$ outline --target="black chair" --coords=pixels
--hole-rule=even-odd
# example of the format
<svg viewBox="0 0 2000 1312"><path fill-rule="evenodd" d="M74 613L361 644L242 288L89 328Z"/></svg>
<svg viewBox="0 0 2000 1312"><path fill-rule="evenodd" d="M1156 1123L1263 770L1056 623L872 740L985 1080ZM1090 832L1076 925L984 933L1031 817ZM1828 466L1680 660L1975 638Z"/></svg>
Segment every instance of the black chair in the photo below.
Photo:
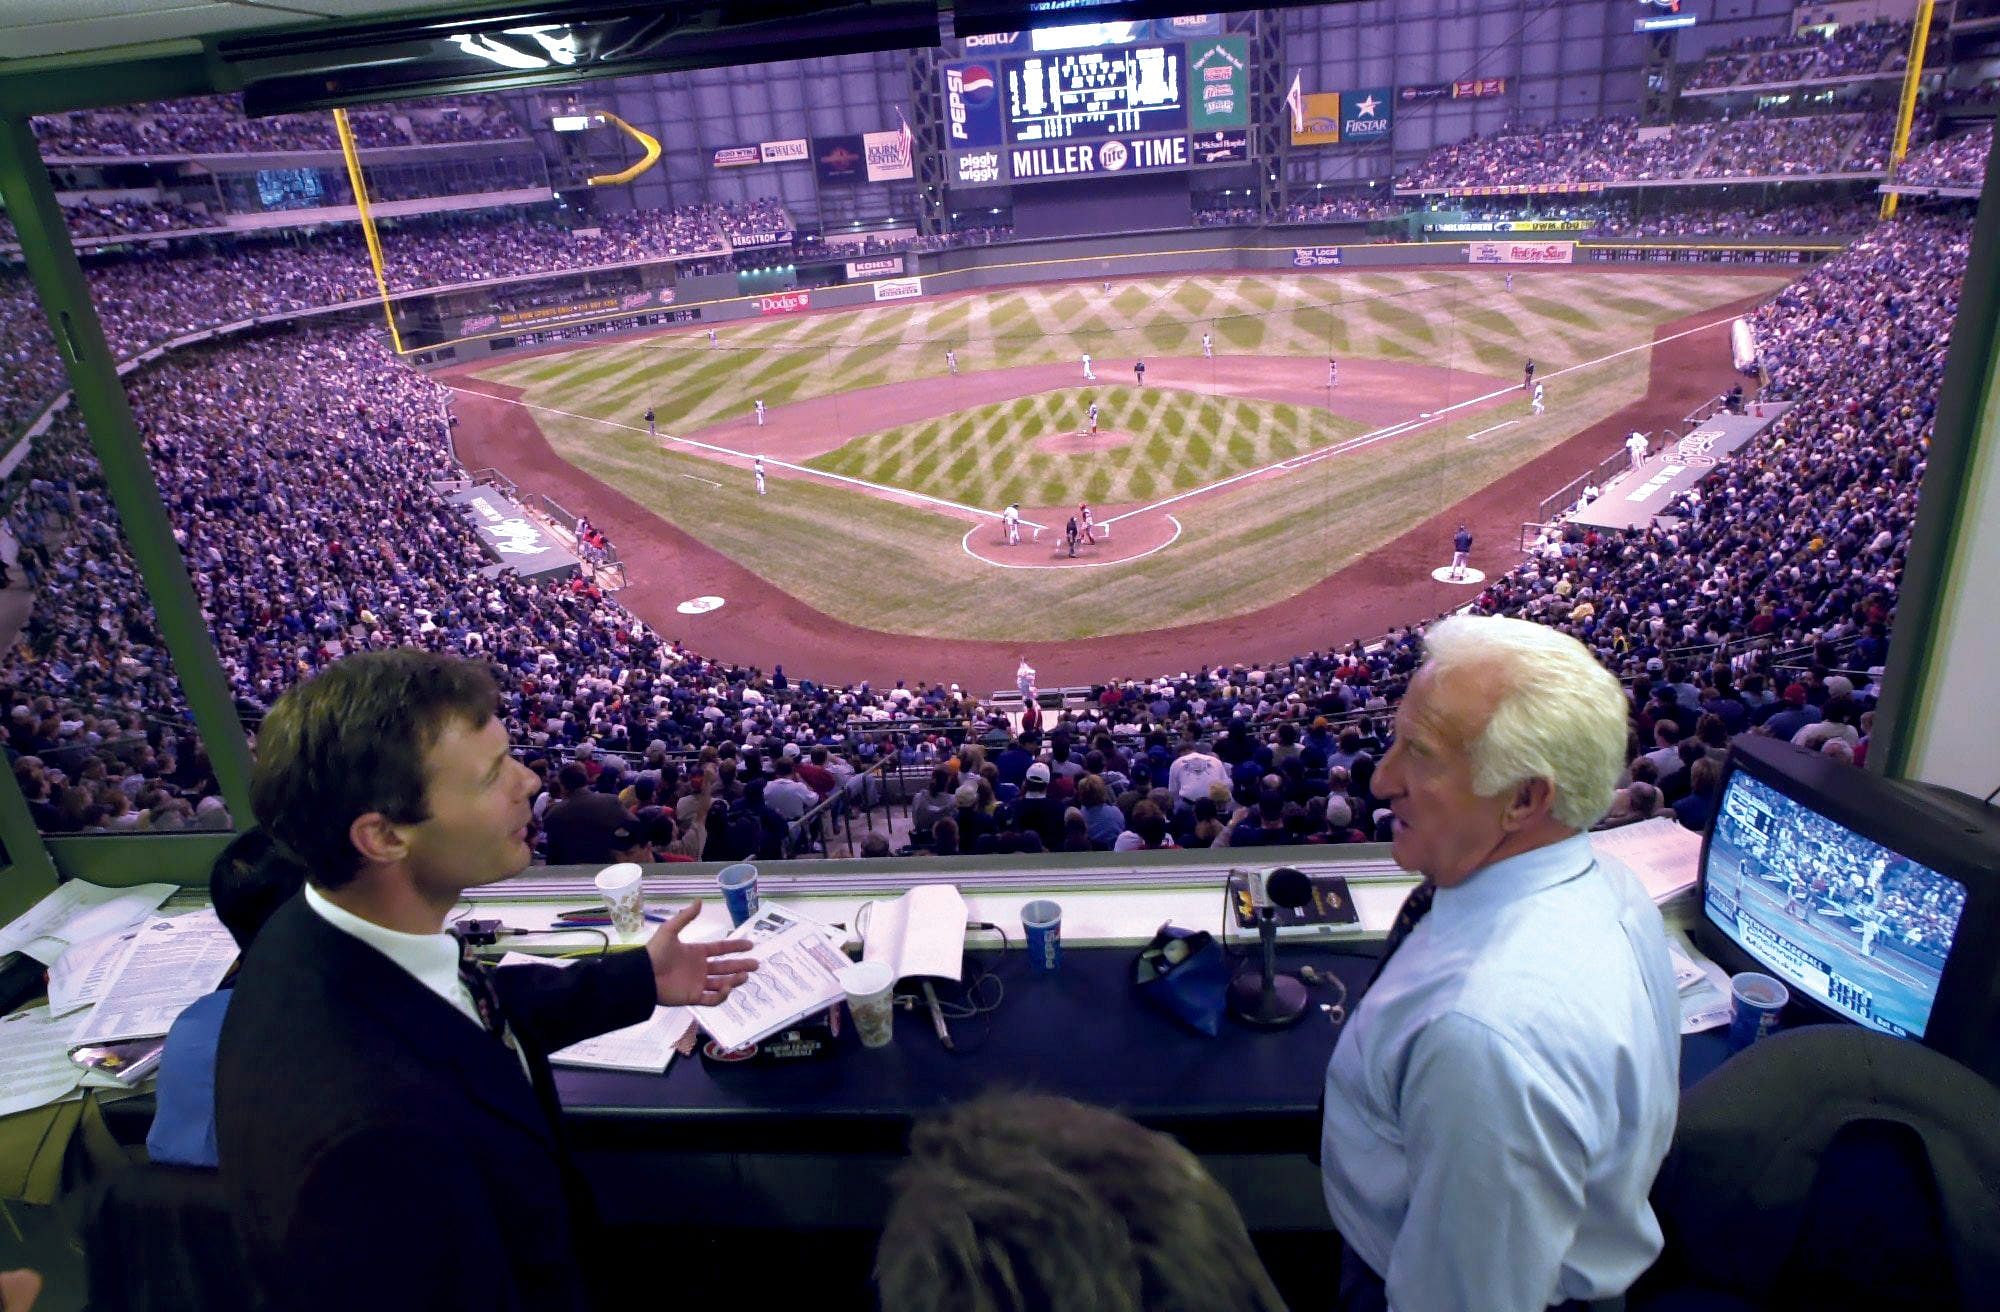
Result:
<svg viewBox="0 0 2000 1312"><path fill-rule="evenodd" d="M1630 1293L1631 1312L1828 1312L1991 1308L2000 1283L2000 1089L1952 1060L1917 1044L1849 1025L1825 1024L1780 1033L1739 1054L1684 1094L1673 1144L1651 1195L1667 1240L1661 1259Z"/></svg>
<svg viewBox="0 0 2000 1312"><path fill-rule="evenodd" d="M141 1164L114 1173L88 1198L79 1224L85 1252L91 1312L251 1312L261 1307L217 1172L152 1164Z"/></svg>

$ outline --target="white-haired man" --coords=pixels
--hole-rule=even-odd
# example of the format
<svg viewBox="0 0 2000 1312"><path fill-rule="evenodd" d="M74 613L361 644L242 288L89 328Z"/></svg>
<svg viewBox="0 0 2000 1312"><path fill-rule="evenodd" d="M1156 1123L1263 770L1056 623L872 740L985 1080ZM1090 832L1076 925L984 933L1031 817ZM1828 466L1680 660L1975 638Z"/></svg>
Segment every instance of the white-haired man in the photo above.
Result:
<svg viewBox="0 0 2000 1312"><path fill-rule="evenodd" d="M1477 1308L1485 1312L1527 1312L1615 1301L1661 1251L1661 1231L1646 1199L1675 1124L1678 1077L1678 1007L1661 918L1629 871L1594 858L1587 831L1608 809L1623 760L1628 710L1619 686L1580 643L1551 629L1511 619L1454 617L1429 630L1426 659L1399 707L1394 743L1373 776L1372 790L1392 811L1394 859L1424 877L1392 928L1377 975L1337 1044L1328 1068L1321 1142L1325 1199L1344 1241L1340 1308L1409 1312Z"/></svg>

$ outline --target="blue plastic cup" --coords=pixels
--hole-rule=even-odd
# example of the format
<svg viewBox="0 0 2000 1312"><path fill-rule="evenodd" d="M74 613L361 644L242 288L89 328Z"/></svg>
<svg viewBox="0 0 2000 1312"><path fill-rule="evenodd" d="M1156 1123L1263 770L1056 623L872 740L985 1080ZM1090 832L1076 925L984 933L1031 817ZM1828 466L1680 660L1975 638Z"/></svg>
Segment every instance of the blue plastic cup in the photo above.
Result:
<svg viewBox="0 0 2000 1312"><path fill-rule="evenodd" d="M1744 972L1731 976L1732 1012L1729 1039L1732 1050L1740 1050L1769 1035L1779 1027L1780 1014L1790 998L1788 987L1774 977L1760 972Z"/></svg>
<svg viewBox="0 0 2000 1312"><path fill-rule="evenodd" d="M738 863L723 868L718 874L718 882L733 926L740 926L756 914L760 905L758 890L758 867L749 863Z"/></svg>
<svg viewBox="0 0 2000 1312"><path fill-rule="evenodd" d="M1044 899L1029 902L1023 906L1021 913L1027 951L1031 969L1037 972L1054 972L1059 968L1061 959L1060 929L1062 912L1058 903Z"/></svg>

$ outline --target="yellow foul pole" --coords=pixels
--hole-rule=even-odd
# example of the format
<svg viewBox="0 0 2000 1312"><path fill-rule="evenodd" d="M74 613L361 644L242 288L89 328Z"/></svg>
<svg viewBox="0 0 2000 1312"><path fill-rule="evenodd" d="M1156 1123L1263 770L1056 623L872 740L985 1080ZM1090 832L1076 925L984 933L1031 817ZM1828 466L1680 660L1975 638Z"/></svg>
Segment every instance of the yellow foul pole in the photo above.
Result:
<svg viewBox="0 0 2000 1312"><path fill-rule="evenodd" d="M1916 15L1900 100L1889 163L1888 181L1894 183L1907 152L1924 62L1935 0L1920 0ZM1879 216L1886 221L1896 213L1899 197L1894 191L1883 194Z"/></svg>
<svg viewBox="0 0 2000 1312"><path fill-rule="evenodd" d="M343 108L335 108L332 112L372 269L394 350L401 356L403 350L389 295L378 233L374 222L356 146L346 112Z"/></svg>

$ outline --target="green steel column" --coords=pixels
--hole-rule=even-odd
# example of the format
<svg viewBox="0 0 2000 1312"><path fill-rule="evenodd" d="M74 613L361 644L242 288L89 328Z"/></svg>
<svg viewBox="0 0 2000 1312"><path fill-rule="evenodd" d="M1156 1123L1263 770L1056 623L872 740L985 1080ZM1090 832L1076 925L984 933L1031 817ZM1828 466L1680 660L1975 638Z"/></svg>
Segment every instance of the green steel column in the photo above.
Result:
<svg viewBox="0 0 2000 1312"><path fill-rule="evenodd" d="M248 741L203 618L99 320L26 117L0 116L0 194L4 194L33 280L129 546L156 613L159 628L232 817L242 826L250 823Z"/></svg>
<svg viewBox="0 0 2000 1312"><path fill-rule="evenodd" d="M24 913L57 885L57 872L51 857L38 832L26 800L10 768L0 768L0 842L4 842L6 859L0 862L0 924Z"/></svg>

